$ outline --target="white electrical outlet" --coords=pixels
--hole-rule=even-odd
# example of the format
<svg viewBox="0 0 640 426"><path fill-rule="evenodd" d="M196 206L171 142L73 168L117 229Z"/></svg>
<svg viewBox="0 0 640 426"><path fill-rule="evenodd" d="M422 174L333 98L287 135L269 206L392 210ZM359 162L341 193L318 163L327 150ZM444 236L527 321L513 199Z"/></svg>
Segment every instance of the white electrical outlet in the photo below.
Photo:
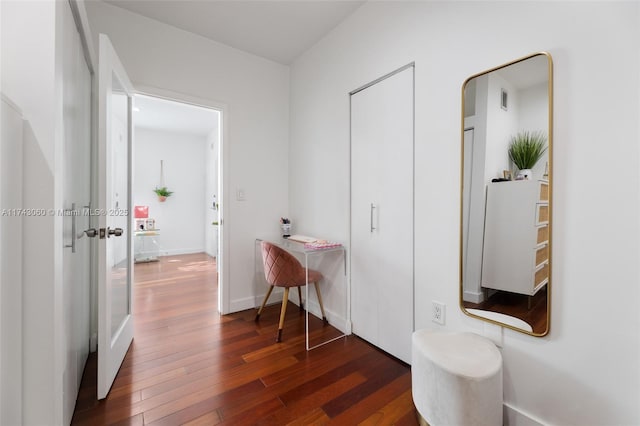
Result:
<svg viewBox="0 0 640 426"><path fill-rule="evenodd" d="M432 321L439 324L444 325L445 321L446 305L443 303L435 301L432 301Z"/></svg>

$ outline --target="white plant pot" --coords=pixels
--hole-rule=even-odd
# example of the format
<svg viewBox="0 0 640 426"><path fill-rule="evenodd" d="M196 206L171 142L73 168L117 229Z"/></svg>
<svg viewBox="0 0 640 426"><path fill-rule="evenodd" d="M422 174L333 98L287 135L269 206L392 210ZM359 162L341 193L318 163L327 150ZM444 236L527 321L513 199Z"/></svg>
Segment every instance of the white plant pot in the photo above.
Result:
<svg viewBox="0 0 640 426"><path fill-rule="evenodd" d="M521 169L523 170L519 170L519 171L516 178L518 180L531 180L533 176L532 170L530 169Z"/></svg>

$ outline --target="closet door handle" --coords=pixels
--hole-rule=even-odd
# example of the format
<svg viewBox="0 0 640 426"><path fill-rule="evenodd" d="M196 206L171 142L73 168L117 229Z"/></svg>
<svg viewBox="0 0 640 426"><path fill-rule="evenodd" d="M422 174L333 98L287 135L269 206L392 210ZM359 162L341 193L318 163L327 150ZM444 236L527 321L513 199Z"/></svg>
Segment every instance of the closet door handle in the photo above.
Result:
<svg viewBox="0 0 640 426"><path fill-rule="evenodd" d="M372 234L375 229L376 231L376 228L374 226L374 209L376 209L376 207L372 202L370 205L370 231Z"/></svg>

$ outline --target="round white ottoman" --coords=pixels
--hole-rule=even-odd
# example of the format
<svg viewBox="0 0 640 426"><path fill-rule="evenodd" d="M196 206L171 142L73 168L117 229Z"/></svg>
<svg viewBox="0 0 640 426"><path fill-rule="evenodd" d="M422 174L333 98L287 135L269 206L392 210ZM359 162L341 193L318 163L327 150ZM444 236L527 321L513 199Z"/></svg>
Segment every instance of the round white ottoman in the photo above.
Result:
<svg viewBox="0 0 640 426"><path fill-rule="evenodd" d="M476 334L465 332L435 332L427 330L419 330L412 334L412 390L414 403L419 413L428 424L433 426L446 425L501 426L503 415L502 357L496 346L489 340Z"/></svg>

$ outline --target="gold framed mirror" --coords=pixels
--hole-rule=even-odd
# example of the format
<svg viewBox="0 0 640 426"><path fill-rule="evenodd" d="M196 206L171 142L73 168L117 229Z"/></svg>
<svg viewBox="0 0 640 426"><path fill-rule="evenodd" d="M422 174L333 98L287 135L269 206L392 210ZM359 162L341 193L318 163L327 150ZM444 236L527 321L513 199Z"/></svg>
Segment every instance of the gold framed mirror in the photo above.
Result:
<svg viewBox="0 0 640 426"><path fill-rule="evenodd" d="M541 51L469 77L462 86L462 135L460 241L460 307L467 315L534 336L545 336L550 329L552 204L552 165L553 69L551 55Z"/></svg>

